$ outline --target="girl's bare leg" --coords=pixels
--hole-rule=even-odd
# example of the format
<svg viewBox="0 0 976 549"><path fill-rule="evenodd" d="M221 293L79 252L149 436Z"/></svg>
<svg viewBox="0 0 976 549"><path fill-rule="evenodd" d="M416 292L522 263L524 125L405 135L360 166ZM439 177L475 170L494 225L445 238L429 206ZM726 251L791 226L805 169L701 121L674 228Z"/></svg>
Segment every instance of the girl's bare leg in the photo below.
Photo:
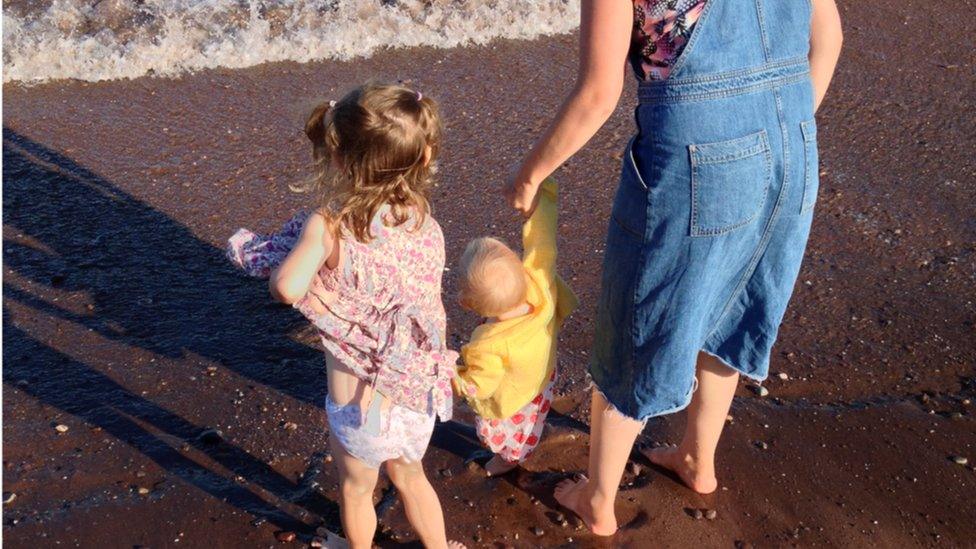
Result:
<svg viewBox="0 0 976 549"><path fill-rule="evenodd" d="M608 536L614 534L617 529L614 505L620 482L633 444L644 426L643 422L627 417L610 406L599 391L593 390L592 399L588 478L562 481L555 489L555 498L563 506L577 514L595 535Z"/></svg>
<svg viewBox="0 0 976 549"><path fill-rule="evenodd" d="M715 471L715 455L718 444L738 382L738 373L707 353L700 353L697 366L698 388L688 409L688 417L682 441L677 448L659 448L650 452L648 456L651 461L676 473L692 490L704 494L713 492L718 486Z"/></svg>
<svg viewBox="0 0 976 549"><path fill-rule="evenodd" d="M378 469L370 468L361 461L350 455L334 437L330 437L330 444L339 470L340 488L339 500L342 525L351 549L371 549L377 525L377 519L373 503L373 494L378 478Z"/></svg>
<svg viewBox="0 0 976 549"><path fill-rule="evenodd" d="M404 506L408 521L417 533L424 546L429 549L457 548L464 546L456 542L447 542L443 512L437 495L427 477L420 462L408 462L401 458L385 462L389 478L397 488Z"/></svg>

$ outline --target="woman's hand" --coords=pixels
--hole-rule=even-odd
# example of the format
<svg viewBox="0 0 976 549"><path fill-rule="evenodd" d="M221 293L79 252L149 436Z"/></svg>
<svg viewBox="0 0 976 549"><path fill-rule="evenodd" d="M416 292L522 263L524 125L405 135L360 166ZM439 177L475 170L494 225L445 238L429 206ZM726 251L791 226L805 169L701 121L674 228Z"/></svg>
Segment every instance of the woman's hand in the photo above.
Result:
<svg viewBox="0 0 976 549"><path fill-rule="evenodd" d="M538 202L537 194L539 186L520 178L517 174L510 177L503 190L504 195L507 202L510 206L522 214L525 218L529 218L534 211Z"/></svg>

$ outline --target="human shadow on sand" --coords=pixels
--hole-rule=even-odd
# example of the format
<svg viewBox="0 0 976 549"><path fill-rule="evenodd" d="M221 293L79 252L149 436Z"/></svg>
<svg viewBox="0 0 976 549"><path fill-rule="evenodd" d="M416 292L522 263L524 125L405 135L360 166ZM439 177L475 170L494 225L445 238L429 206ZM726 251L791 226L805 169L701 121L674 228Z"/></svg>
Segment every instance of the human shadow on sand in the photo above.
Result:
<svg viewBox="0 0 976 549"><path fill-rule="evenodd" d="M322 401L326 388L319 351L281 335L286 326L301 321L297 315L272 305L259 285L241 283L244 277L233 270L218 250L166 215L134 199L109 182L62 155L4 128L3 163L4 268L28 284L4 283L4 384L78 417L133 446L164 469L208 493L285 529L301 529L303 523L233 480L236 474L282 499L303 506L333 524L338 518L337 506L314 490L310 473L320 466L321 455L309 456L310 468L298 483L284 477L267 464L225 439L201 436L206 429L133 392L92 365L62 353L8 321L10 303L86 328L103 338L175 359L194 354L307 403ZM33 288L85 292L93 304L88 314L72 312L34 293ZM186 454L199 450L234 474L229 477L204 467ZM152 433L151 429L184 442L179 449ZM282 330L267 330L268 326L282 326Z"/></svg>

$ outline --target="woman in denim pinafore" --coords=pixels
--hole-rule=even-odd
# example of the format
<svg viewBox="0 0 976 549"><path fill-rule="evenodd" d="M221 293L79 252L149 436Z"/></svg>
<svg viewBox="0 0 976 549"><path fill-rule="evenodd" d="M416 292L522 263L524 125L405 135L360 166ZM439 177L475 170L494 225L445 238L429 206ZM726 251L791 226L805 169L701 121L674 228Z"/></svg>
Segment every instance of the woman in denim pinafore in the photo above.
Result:
<svg viewBox="0 0 976 549"><path fill-rule="evenodd" d="M596 534L610 535L617 529L612 505L632 445L647 419L689 407L688 424L680 446L653 451L649 459L676 472L690 488L705 494L717 488L713 457L740 374L761 382L767 375L770 352L797 276L811 224L819 184L815 111L828 86L840 49L840 23L832 0L594 0L583 2L580 80L549 132L542 137L506 190L512 205L524 212L531 211L537 184L585 143L607 118L619 96L619 63L629 57L640 79L635 135L628 143L609 225L590 370L594 382L589 477L560 484L555 497L580 516Z"/></svg>

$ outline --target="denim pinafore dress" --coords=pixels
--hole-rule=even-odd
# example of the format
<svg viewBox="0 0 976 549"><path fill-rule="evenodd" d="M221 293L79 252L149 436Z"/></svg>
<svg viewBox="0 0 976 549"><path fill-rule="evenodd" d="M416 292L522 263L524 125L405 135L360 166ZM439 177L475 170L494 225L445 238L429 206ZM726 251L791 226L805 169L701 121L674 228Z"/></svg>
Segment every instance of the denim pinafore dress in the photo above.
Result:
<svg viewBox="0 0 976 549"><path fill-rule="evenodd" d="M638 131L627 146L608 231L590 372L595 384L613 406L630 417L642 419L678 411L689 404L695 384L696 358L702 350L751 379L762 380L767 376L770 352L796 280L808 237L818 188L818 156L813 93L808 64L811 6L808 0L709 0L666 80L640 82L636 115Z"/></svg>

